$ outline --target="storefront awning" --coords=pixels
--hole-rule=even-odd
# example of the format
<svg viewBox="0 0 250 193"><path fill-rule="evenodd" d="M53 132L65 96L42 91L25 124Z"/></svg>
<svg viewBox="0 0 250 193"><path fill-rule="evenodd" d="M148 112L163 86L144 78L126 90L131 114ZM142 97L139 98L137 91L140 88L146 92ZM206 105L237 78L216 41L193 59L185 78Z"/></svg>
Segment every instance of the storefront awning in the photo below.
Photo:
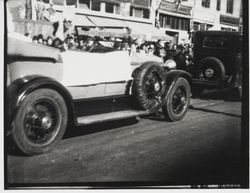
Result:
<svg viewBox="0 0 250 193"><path fill-rule="evenodd" d="M164 40L165 41L172 41L173 39L174 38L170 36L165 33L165 31L163 31L160 29L153 27L151 35L152 40L155 40L153 41L160 39Z"/></svg>
<svg viewBox="0 0 250 193"><path fill-rule="evenodd" d="M106 18L100 17L88 16L88 17L92 22L93 23L98 27L105 27L116 28L116 27L118 28L127 27L126 23L124 21L115 19Z"/></svg>
<svg viewBox="0 0 250 193"><path fill-rule="evenodd" d="M89 26L92 27L96 25L88 19L87 16L83 15L75 14L75 17L73 21L74 21L74 25L76 26L80 26L87 27Z"/></svg>
<svg viewBox="0 0 250 193"><path fill-rule="evenodd" d="M161 39L165 41L172 40L173 38L165 33L166 32L161 30L157 28L156 28L151 24L142 23L134 22L126 22L129 27L131 31L131 36L135 38L141 38L146 40L155 41L159 39Z"/></svg>
<svg viewBox="0 0 250 193"><path fill-rule="evenodd" d="M127 24L131 31L131 36L135 38L139 38L148 39L149 41L151 34L152 28L152 24L142 23L126 21L126 25Z"/></svg>

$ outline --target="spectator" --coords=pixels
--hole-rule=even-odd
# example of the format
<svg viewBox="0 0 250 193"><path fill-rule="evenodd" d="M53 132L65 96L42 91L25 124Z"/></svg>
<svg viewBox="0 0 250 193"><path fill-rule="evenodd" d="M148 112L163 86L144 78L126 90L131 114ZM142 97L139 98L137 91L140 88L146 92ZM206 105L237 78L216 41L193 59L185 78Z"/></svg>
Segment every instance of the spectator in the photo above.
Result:
<svg viewBox="0 0 250 193"><path fill-rule="evenodd" d="M38 39L37 36L33 36L32 41L34 43L38 43Z"/></svg>
<svg viewBox="0 0 250 193"><path fill-rule="evenodd" d="M84 40L82 38L79 42L79 44L76 48L80 50L85 50L86 48L85 43L84 45Z"/></svg>
<svg viewBox="0 0 250 193"><path fill-rule="evenodd" d="M153 43L149 45L148 55L149 53L149 55L153 55L155 51L155 47Z"/></svg>
<svg viewBox="0 0 250 193"><path fill-rule="evenodd" d="M28 32L24 34L25 36L31 38L31 34Z"/></svg>
<svg viewBox="0 0 250 193"><path fill-rule="evenodd" d="M166 54L166 52L164 42L160 39L159 39L156 44L155 52L155 56L156 55L160 57L165 60Z"/></svg>
<svg viewBox="0 0 250 193"><path fill-rule="evenodd" d="M61 49L60 48L62 47L63 43L63 41L61 39L57 38L55 38L53 42L53 47Z"/></svg>
<svg viewBox="0 0 250 193"><path fill-rule="evenodd" d="M44 42L43 36L44 35L40 34L36 37L38 38L38 43L43 44Z"/></svg>
<svg viewBox="0 0 250 193"><path fill-rule="evenodd" d="M43 20L44 13L45 9L45 5L43 1L41 0L37 0L37 2L35 6L36 13L37 19L37 20L41 20L39 21Z"/></svg>
<svg viewBox="0 0 250 193"><path fill-rule="evenodd" d="M53 38L50 36L48 36L47 39L47 45L49 46L53 46Z"/></svg>

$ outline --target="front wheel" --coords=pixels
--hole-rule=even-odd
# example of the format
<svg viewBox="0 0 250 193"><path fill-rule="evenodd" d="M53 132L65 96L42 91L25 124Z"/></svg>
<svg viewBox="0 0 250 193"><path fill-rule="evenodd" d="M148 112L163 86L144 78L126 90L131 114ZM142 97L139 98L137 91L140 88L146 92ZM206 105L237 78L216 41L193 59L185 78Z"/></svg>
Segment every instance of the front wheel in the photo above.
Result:
<svg viewBox="0 0 250 193"><path fill-rule="evenodd" d="M181 77L180 79L179 77L175 84L172 88L168 97L167 100L166 104L162 107L163 114L166 118L167 120L172 121L178 121L182 119L185 115L189 107L190 101L190 87L188 81L184 78Z"/></svg>
<svg viewBox="0 0 250 193"><path fill-rule="evenodd" d="M41 154L50 151L61 139L66 129L68 116L67 111L66 105L63 98L59 93L54 90L50 89L42 88L34 91L27 95L21 104L15 117L13 123L13 130L12 134L15 142L19 149L24 153L28 155Z"/></svg>

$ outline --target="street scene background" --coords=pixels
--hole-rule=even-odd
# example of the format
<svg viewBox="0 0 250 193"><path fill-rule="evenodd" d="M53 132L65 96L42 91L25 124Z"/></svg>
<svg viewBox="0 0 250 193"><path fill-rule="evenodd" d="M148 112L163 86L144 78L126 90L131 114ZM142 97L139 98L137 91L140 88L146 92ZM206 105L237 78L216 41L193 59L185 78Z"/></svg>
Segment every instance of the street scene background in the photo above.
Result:
<svg viewBox="0 0 250 193"><path fill-rule="evenodd" d="M207 188L212 185L216 188L241 188L244 180L245 183L245 162L242 135L247 129L242 122L242 102L238 95L232 89L214 90L206 91L199 97L191 98L190 107L184 119L179 122L166 122L163 117L152 115L93 125L68 128L63 140L51 152L33 157L26 156L19 152L13 143L12 139L7 138L5 142L6 158L5 179L10 187L36 186L47 187L56 185L61 186L106 186L117 187L152 186L169 186L197 188ZM135 53L158 56L165 61L179 53L184 53L186 66L192 65L193 55L193 34L197 31L208 31L212 30L227 31L243 31L243 5L241 0L119 0L7 0L8 11L7 30L23 34L34 43L58 48L63 52L71 49L86 50L91 40L87 37L96 37L108 42L108 47L128 51L131 56ZM89 26L88 30L81 28L80 36L76 36L75 26ZM103 28L116 26L116 29Z"/></svg>

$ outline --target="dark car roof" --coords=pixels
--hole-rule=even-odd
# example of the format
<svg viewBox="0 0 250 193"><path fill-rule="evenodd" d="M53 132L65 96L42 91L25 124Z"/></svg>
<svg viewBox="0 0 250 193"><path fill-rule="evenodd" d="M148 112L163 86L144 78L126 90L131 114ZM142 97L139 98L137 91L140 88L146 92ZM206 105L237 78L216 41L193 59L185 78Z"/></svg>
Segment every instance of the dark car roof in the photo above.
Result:
<svg viewBox="0 0 250 193"><path fill-rule="evenodd" d="M233 31L198 31L196 32L195 33L195 34L200 35L226 35L224 36L231 35L242 35L242 34L241 32Z"/></svg>

